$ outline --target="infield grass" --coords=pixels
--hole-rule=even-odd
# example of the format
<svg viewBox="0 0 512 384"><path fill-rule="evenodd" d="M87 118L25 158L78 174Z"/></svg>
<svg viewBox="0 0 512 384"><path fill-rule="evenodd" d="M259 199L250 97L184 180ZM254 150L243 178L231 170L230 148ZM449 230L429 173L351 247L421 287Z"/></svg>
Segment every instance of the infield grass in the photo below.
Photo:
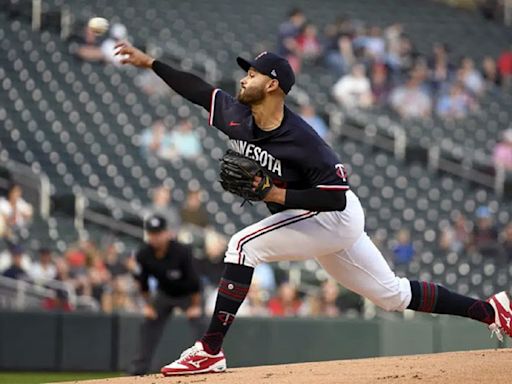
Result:
<svg viewBox="0 0 512 384"><path fill-rule="evenodd" d="M122 375L121 373L111 372L99 372L95 373L81 372L6 372L0 372L0 383L5 384L38 384L63 381L74 381L98 379L112 377L118 377Z"/></svg>

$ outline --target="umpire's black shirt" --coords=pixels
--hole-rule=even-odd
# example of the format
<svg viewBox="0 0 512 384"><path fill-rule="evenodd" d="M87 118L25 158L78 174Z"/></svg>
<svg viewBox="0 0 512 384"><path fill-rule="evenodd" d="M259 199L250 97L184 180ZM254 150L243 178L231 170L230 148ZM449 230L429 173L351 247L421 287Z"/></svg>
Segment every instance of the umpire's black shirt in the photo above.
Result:
<svg viewBox="0 0 512 384"><path fill-rule="evenodd" d="M158 282L158 289L169 296L176 297L180 297L199 292L200 289L199 278L192 264L192 253L190 248L174 240L171 240L163 257L157 258L154 250L151 246L145 245L137 252L136 259L140 267L140 272L136 275L136 279L140 282L142 291L146 293L149 289L148 282L148 278L152 275Z"/></svg>

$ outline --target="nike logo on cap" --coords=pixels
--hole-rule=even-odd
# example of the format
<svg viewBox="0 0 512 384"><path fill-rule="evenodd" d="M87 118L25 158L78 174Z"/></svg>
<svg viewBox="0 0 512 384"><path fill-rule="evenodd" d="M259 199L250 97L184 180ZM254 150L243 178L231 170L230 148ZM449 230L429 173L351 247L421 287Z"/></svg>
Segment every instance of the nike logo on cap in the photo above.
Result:
<svg viewBox="0 0 512 384"><path fill-rule="evenodd" d="M272 75L276 77L277 77L277 74L275 69L274 68L271 72L271 76Z"/></svg>
<svg viewBox="0 0 512 384"><path fill-rule="evenodd" d="M240 124L240 123L232 121L230 121L229 124L230 127L237 126L241 125Z"/></svg>

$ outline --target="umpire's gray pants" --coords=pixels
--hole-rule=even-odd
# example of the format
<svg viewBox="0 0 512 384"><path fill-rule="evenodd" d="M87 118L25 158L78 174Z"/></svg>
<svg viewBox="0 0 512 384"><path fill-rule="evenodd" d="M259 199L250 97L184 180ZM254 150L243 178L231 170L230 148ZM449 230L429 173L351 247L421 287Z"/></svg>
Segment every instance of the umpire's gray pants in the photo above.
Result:
<svg viewBox="0 0 512 384"><path fill-rule="evenodd" d="M146 318L140 327L139 334L139 339L136 354L128 371L131 375L142 375L149 371L152 358L165 327L167 321L172 315L174 308L177 307L186 310L190 304L191 296L187 296L179 298L171 297L162 292L158 291L152 301L154 307L158 316L155 320ZM200 338L204 330L204 319L203 317L189 320L189 323L193 329L196 339Z"/></svg>

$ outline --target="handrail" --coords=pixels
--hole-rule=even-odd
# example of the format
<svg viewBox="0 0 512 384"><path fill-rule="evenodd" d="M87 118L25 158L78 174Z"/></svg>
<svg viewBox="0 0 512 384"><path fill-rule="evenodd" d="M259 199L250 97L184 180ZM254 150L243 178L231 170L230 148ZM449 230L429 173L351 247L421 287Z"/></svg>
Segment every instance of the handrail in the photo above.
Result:
<svg viewBox="0 0 512 384"><path fill-rule="evenodd" d="M10 278L4 276L0 276L0 286L12 291L14 295L13 299L17 308L22 309L26 307L27 296L31 296L38 299L45 298L54 298L57 290L65 291L67 295L67 299L71 307L75 309L77 302L77 297L74 290L70 284L54 280L46 280L42 285L34 283L30 281Z"/></svg>
<svg viewBox="0 0 512 384"><path fill-rule="evenodd" d="M407 137L405 129L397 123L393 128L393 137L392 144L389 143L390 139L383 135L379 135L377 125L366 124L363 129L357 129L350 126L342 124L346 116L340 110L329 113L330 126L334 133L338 135L343 135L362 142L393 152L397 159L404 159L407 148ZM506 177L504 170L497 168L494 176L488 174L475 169L473 159L469 158L462 164L457 163L443 157L439 146L434 145L428 149L428 159L427 166L433 170L442 170L476 183L493 189L498 196L502 196ZM487 160L491 161L490 156Z"/></svg>
<svg viewBox="0 0 512 384"><path fill-rule="evenodd" d="M78 233L82 235L86 219L90 221L110 228L136 238L142 239L144 235L141 227L127 223L104 213L94 211L90 206L89 202L91 201L103 204L104 206L113 211L117 210L130 215L143 219L151 212L136 202L130 203L126 201L89 188L78 188L74 191L75 201L75 216L74 223Z"/></svg>
<svg viewBox="0 0 512 384"><path fill-rule="evenodd" d="M33 31L38 31L41 29L42 19L42 0L32 0L31 25Z"/></svg>

